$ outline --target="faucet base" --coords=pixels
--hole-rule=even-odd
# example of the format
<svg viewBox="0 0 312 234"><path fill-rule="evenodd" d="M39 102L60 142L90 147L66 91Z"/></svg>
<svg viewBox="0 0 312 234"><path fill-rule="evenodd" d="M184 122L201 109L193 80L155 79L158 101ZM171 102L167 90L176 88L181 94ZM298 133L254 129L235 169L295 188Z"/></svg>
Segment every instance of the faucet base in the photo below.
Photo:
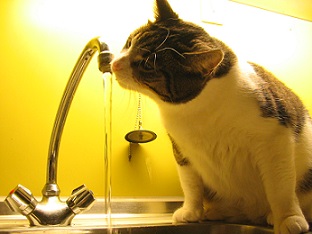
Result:
<svg viewBox="0 0 312 234"><path fill-rule="evenodd" d="M54 184L50 183L47 183L42 190L43 197L44 196L48 196L46 197L55 196L59 196L60 192L59 186L57 184L53 183Z"/></svg>
<svg viewBox="0 0 312 234"><path fill-rule="evenodd" d="M73 191L70 197L64 202L60 200L59 196L60 191L57 184L46 184L43 190L43 198L39 203L36 199L32 194L26 187L19 185L6 197L5 202L12 211L16 211L26 216L30 223L30 226L42 226L46 225L57 226L67 226L71 224L71 222L75 215L87 210L91 208L95 200L92 191L88 190L84 184L73 190ZM58 195L53 195L54 193Z"/></svg>

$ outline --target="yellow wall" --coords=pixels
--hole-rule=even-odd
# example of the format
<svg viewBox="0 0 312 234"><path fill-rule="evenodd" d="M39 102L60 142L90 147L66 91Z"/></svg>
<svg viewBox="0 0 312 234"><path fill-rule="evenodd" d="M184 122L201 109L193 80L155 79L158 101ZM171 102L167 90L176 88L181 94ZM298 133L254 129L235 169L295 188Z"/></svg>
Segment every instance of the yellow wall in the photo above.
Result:
<svg viewBox="0 0 312 234"><path fill-rule="evenodd" d="M308 20L312 21L312 15L311 13L312 9L312 5L310 0L299 0L301 1L293 0L273 0L275 1L269 0L233 0L231 1L238 2L258 7L262 9L266 9L272 11L283 14L288 15L302 19Z"/></svg>
<svg viewBox="0 0 312 234"><path fill-rule="evenodd" d="M27 187L36 195L41 195L41 190L45 182L46 164L49 140L59 102L69 76L78 56L87 42L95 36L103 35L114 52L120 49L129 33L139 25L146 22L152 11L152 0L115 1L91 0L86 1L66 0L0 0L0 7L0 123L0 196L5 196L19 182ZM312 108L311 80L312 68L309 62L312 56L312 23L255 9L229 1L223 26L204 25L212 34L220 37L253 60L265 65L274 72L300 95L309 108ZM142 144L134 149L132 161L128 162L128 145L123 136L134 128L138 94L123 90L114 82L113 90L112 185L113 196L178 196L182 194L179 183L169 141L159 119L159 114L156 105L146 98L142 99L143 111L143 128L155 131L158 136L157 140L146 144ZM98 196L104 195L103 146L103 92L101 74L97 69L96 59L93 58L80 84L69 113L62 140L59 161L58 180L63 196L68 196L72 189L84 183ZM199 22L200 1L172 0L172 4L181 17L194 21ZM136 11L136 4L140 5L140 15Z"/></svg>
<svg viewBox="0 0 312 234"><path fill-rule="evenodd" d="M152 13L152 2L144 1L137 1L147 12L136 15L126 11L131 8L130 1L111 1L111 3L101 0L82 1L56 0L0 0L0 17L1 31L0 44L1 48L0 91L1 106L0 155L0 196L4 196L19 183L27 187L36 195L40 195L45 182L46 164L50 136L56 112L64 89L72 69L85 44L93 37L101 35L115 52L120 50L130 32L142 23L146 23L148 18ZM134 129L138 94L124 91L114 84L113 112L113 145L112 174L113 194L117 196L146 196L177 195L181 194L177 175L167 136L158 119L158 111L155 105L145 98L142 99L144 128L154 130L158 135L158 139L151 143L134 148L132 161L128 162L128 143L124 139L124 134ZM72 189L84 183L98 196L104 194L103 131L103 94L102 75L97 69L96 58L93 58L79 86L71 107L63 135L59 158L58 183L62 191L61 195L68 196Z"/></svg>

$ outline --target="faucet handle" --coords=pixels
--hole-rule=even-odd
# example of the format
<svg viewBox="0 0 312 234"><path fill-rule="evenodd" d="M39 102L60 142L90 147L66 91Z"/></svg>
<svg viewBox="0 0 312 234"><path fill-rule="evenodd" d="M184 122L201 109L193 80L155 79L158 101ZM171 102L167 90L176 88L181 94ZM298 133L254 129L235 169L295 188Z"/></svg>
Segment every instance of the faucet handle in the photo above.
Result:
<svg viewBox="0 0 312 234"><path fill-rule="evenodd" d="M92 191L88 189L87 188L85 185L82 185L73 190L71 195L67 200L66 202L68 206L73 212L73 213L77 214L90 209L93 204L95 200L94 196Z"/></svg>
<svg viewBox="0 0 312 234"><path fill-rule="evenodd" d="M27 215L33 211L38 203L38 202L32 194L30 190L23 186L19 184L12 190L6 198L5 201L6 205L13 211L16 211L24 215Z"/></svg>

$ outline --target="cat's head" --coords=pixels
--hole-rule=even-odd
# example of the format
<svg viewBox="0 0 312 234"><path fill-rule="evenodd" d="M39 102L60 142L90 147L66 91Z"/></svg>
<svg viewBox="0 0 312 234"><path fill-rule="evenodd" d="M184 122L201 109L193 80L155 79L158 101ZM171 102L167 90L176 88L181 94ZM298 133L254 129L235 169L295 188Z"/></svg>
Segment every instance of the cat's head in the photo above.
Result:
<svg viewBox="0 0 312 234"><path fill-rule="evenodd" d="M156 0L155 5L155 22L150 22L134 31L129 37L120 55L115 58L112 63L112 69L118 82L122 87L140 92L149 96L154 99L174 103L184 103L190 101L199 94L204 87L208 80L212 78L216 69L223 59L224 54L218 47L213 39L200 27L191 23L183 21L172 9L166 0Z"/></svg>

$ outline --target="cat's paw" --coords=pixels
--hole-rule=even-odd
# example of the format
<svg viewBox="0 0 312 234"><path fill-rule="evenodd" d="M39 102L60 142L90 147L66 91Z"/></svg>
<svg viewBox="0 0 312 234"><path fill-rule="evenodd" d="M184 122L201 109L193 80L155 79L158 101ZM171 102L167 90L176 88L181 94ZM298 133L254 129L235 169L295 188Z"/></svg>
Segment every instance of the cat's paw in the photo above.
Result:
<svg viewBox="0 0 312 234"><path fill-rule="evenodd" d="M275 228L275 234L297 234L304 233L309 231L309 226L307 222L304 217L296 215L292 216L285 218L279 226L280 227Z"/></svg>
<svg viewBox="0 0 312 234"><path fill-rule="evenodd" d="M201 209L189 209L182 207L175 211L173 215L173 222L176 223L197 222L200 221L202 218L203 210Z"/></svg>

